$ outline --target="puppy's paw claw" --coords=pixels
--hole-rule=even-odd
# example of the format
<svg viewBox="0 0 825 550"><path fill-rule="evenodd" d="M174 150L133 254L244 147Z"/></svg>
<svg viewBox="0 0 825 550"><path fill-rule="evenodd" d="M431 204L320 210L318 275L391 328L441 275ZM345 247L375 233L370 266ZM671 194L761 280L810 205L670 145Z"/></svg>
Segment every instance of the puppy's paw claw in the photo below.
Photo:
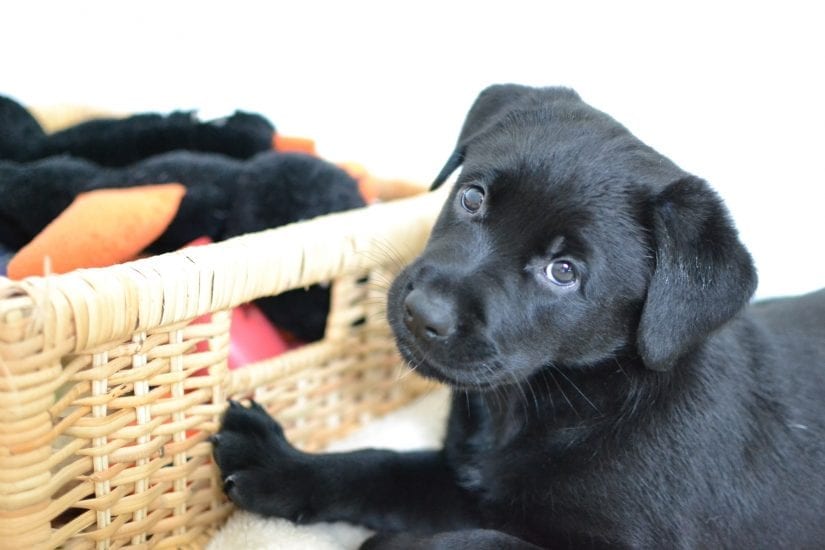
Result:
<svg viewBox="0 0 825 550"><path fill-rule="evenodd" d="M225 494L230 495L230 491L235 487L235 475L233 474L228 475L223 481L223 489Z"/></svg>
<svg viewBox="0 0 825 550"><path fill-rule="evenodd" d="M249 410L263 414L269 417L269 413L263 405L254 400L250 400L250 405Z"/></svg>

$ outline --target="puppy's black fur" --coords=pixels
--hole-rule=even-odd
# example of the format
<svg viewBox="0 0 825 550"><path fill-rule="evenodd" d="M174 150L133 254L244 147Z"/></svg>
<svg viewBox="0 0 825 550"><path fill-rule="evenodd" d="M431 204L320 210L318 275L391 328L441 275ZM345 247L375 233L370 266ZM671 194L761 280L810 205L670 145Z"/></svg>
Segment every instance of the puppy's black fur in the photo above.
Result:
<svg viewBox="0 0 825 550"><path fill-rule="evenodd" d="M485 89L471 109L454 152L435 185L464 165L422 255L399 275L389 294L388 314L402 354L417 371L452 385L454 398L443 450L411 453L371 450L340 454L309 455L291 448L277 424L261 409L232 405L216 438L215 457L223 473L228 494L241 508L300 521L341 520L364 524L380 532L364 546L372 548L738 548L820 548L825 542L825 290L799 298L747 305L756 285L756 273L719 197L705 184L640 142L613 119L583 103L573 91L504 85Z"/></svg>

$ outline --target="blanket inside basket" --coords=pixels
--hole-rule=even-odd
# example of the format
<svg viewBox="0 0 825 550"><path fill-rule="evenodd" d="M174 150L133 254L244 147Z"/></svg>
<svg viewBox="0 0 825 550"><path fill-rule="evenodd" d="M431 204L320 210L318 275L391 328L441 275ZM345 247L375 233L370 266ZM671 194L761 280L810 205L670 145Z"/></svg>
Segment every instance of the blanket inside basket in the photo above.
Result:
<svg viewBox="0 0 825 550"><path fill-rule="evenodd" d="M265 518L247 512L236 511L210 542L208 550L274 549L283 550L345 550L356 549L372 532L364 528L344 523L297 525L283 519ZM408 450L439 447L444 433L449 406L449 390L440 388L389 415L373 422L346 438L330 445L327 451L342 451L368 447L392 448L398 450Z"/></svg>

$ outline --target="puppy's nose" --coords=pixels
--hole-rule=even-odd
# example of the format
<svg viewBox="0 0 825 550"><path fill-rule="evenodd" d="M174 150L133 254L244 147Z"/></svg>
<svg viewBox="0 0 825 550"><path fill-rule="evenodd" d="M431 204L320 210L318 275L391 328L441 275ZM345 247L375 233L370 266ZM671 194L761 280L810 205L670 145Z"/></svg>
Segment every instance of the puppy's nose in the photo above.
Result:
<svg viewBox="0 0 825 550"><path fill-rule="evenodd" d="M414 334L423 339L433 340L445 338L452 334L455 329L457 319L454 306L446 298L426 293L418 289L413 289L404 300L405 314L404 319L407 326Z"/></svg>

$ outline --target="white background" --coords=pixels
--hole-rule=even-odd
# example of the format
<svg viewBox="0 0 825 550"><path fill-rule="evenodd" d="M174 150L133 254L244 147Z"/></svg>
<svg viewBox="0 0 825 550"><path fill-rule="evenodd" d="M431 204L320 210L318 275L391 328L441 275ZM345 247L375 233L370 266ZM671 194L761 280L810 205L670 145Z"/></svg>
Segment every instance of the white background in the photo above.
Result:
<svg viewBox="0 0 825 550"><path fill-rule="evenodd" d="M677 8L668 3L608 2L601 3L559 2L304 2L282 2L4 2L0 8L0 92L29 105L80 103L124 112L199 109L204 117L219 117L238 108L266 114L283 133L312 136L327 159L359 161L377 175L429 182L448 156L468 106L484 86L498 82L572 86L588 102L614 116L642 139L689 171L708 179L726 200L760 271L759 296L799 293L825 286L823 131L825 127L825 21L817 2L686 2Z"/></svg>

